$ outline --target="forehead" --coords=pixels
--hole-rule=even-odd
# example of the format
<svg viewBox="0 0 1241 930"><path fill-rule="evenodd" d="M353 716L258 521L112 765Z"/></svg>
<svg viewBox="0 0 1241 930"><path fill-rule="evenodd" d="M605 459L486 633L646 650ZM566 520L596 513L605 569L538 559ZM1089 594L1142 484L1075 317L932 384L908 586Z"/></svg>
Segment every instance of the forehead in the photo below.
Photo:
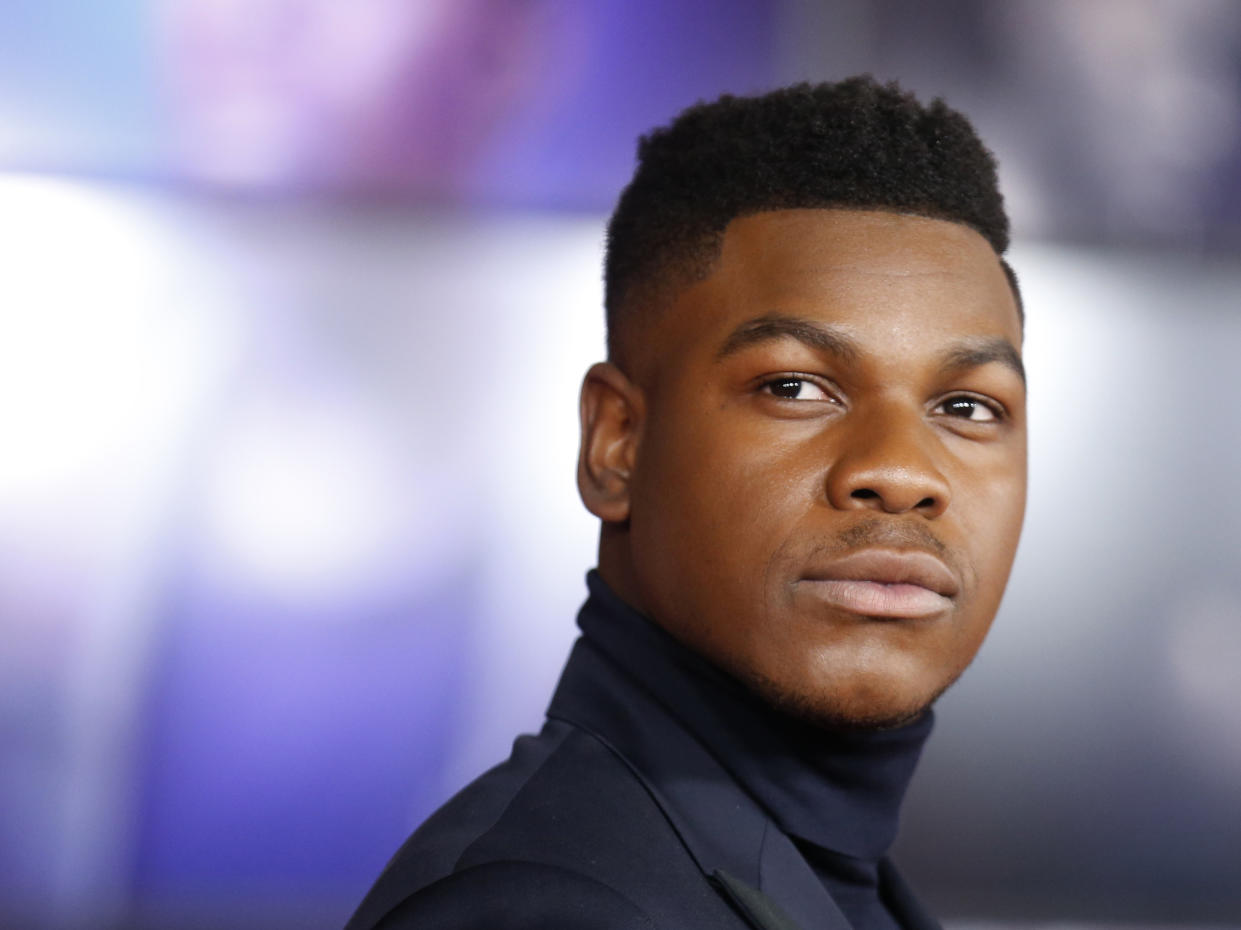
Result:
<svg viewBox="0 0 1241 930"><path fill-rule="evenodd" d="M737 324L774 314L825 322L883 353L913 358L936 350L936 345L963 337L1001 337L1020 346L1021 328L1015 301L997 255L982 236L963 224L889 212L828 209L800 209L763 212L734 220L725 230L719 255L709 275L678 293L656 325L650 344L658 349L654 365L688 353L716 351Z"/></svg>

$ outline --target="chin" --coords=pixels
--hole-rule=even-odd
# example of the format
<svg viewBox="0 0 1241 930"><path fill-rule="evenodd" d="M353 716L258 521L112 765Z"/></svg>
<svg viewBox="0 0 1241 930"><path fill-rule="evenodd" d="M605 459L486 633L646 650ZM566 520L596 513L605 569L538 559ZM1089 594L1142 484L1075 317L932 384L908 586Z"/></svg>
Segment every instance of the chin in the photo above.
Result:
<svg viewBox="0 0 1241 930"><path fill-rule="evenodd" d="M789 715L820 728L850 731L894 729L911 723L925 714L958 676L923 689L910 689L908 681L872 680L847 683L837 680L837 687L819 688L801 688L754 672L742 679L748 688L768 704Z"/></svg>

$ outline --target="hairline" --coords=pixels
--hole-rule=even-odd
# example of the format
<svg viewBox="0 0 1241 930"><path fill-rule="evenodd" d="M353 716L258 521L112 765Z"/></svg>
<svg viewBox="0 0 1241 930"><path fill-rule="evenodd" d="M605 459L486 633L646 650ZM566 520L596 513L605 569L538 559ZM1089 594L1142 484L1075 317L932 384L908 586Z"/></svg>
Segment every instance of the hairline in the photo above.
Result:
<svg viewBox="0 0 1241 930"><path fill-rule="evenodd" d="M657 273L646 276L619 299L616 306L606 307L610 325L607 334L607 358L622 368L627 368L622 338L616 330L631 331L645 318L648 323L651 318L667 309L684 290L710 277L722 255L724 237L729 227L739 220L759 214L801 210L820 210L855 213L878 213L948 222L969 229L983 237L999 262L1013 296L1022 333L1025 325L1024 305L1016 273L1003 254L995 250L985 233L972 224L942 211L923 210L883 205L861 205L833 202L823 204L762 206L738 211L717 228L711 228L696 236L687 237L681 251L687 257L663 263ZM631 306L637 300L641 306Z"/></svg>

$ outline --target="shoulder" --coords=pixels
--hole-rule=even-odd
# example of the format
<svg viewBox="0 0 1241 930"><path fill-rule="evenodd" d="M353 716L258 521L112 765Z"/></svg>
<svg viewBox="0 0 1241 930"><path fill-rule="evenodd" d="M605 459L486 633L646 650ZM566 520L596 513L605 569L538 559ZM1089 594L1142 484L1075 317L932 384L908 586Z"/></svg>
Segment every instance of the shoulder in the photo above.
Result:
<svg viewBox="0 0 1241 930"><path fill-rule="evenodd" d="M350 924L349 930L368 930L372 927L524 927L523 919L538 927L654 927L649 912L670 899L688 900L712 893L655 799L624 761L598 739L570 724L551 720L538 736L519 739L509 760L480 777L429 818L393 858Z"/></svg>

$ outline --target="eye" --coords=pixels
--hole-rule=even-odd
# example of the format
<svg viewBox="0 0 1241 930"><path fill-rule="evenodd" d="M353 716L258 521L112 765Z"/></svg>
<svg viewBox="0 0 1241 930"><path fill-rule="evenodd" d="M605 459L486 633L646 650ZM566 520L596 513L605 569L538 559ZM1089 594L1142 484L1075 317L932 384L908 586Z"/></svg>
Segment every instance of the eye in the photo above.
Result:
<svg viewBox="0 0 1241 930"><path fill-rule="evenodd" d="M1000 419L1000 412L993 406L979 399L966 396L956 396L948 399L940 403L936 409L949 416L976 422L992 422Z"/></svg>
<svg viewBox="0 0 1241 930"><path fill-rule="evenodd" d="M762 387L766 392L780 399L802 401L828 401L835 400L824 389L812 381L805 378L784 376L765 382Z"/></svg>

